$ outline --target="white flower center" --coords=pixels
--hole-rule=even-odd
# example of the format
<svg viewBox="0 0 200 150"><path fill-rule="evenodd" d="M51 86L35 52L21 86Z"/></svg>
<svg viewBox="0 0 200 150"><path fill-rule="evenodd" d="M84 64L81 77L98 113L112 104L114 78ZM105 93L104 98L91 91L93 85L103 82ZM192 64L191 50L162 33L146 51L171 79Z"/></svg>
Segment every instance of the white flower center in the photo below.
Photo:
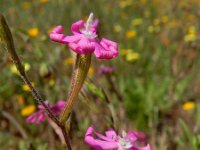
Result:
<svg viewBox="0 0 200 150"><path fill-rule="evenodd" d="M85 37L89 38L90 39L94 39L96 36L97 35L89 30L83 29L82 28L81 33L85 35Z"/></svg>
<svg viewBox="0 0 200 150"><path fill-rule="evenodd" d="M96 34L91 31L90 30L90 26L92 25L93 21L93 13L90 13L90 14L86 22L86 26L84 30L83 28L81 31L81 34L82 32L85 36L86 37L90 39L94 39L96 36Z"/></svg>
<svg viewBox="0 0 200 150"><path fill-rule="evenodd" d="M119 143L122 148L127 149L132 147L132 145L129 139L121 138L120 136L119 141Z"/></svg>
<svg viewBox="0 0 200 150"><path fill-rule="evenodd" d="M86 27L85 30L88 31L90 30L90 27L93 22L93 15L94 17L93 13L90 13L89 17L88 18L86 23Z"/></svg>
<svg viewBox="0 0 200 150"><path fill-rule="evenodd" d="M119 136L118 138L119 142L119 146L120 144L121 148L126 149L128 149L132 147L133 146L131 142L131 139L127 138L126 139L126 135L127 135L125 131L122 132L122 137Z"/></svg>

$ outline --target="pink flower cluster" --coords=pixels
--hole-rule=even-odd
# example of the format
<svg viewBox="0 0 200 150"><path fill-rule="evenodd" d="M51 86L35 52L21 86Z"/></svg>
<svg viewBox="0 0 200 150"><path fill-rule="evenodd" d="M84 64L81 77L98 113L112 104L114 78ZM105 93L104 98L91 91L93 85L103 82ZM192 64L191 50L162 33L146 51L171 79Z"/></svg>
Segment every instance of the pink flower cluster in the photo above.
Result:
<svg viewBox="0 0 200 150"><path fill-rule="evenodd" d="M93 14L91 13L86 23L82 20L80 20L72 24L71 28L73 35L71 36L67 36L63 34L62 33L63 27L60 25L56 27L51 31L50 36L51 40L64 44L68 45L70 49L79 54L83 54L94 53L97 58L102 59L111 59L117 56L118 54L118 47L117 43L104 38L100 41L96 38L98 37L97 32L98 20L93 20Z"/></svg>
<svg viewBox="0 0 200 150"><path fill-rule="evenodd" d="M34 113L28 117L27 116L26 122L38 125L42 123L44 120L48 118L48 117L43 106L42 105L38 105L38 111ZM46 100L45 103L50 109L54 115L59 115L64 108L65 102L66 101L60 100L54 105L49 104L48 100L47 102Z"/></svg>
<svg viewBox="0 0 200 150"><path fill-rule="evenodd" d="M115 68L113 67L105 66L101 66L99 69L99 74L101 75L112 74L115 70Z"/></svg>
<svg viewBox="0 0 200 150"><path fill-rule="evenodd" d="M133 131L126 133L125 132L121 135L123 136L116 135L118 134L113 130L111 129L105 132L106 136L100 134L93 129L93 127L89 127L87 130L85 137L85 142L89 145L96 150L151 150L149 143L147 146L141 147L137 146L136 143L137 142L139 141L144 142L145 140L144 134L136 132L131 132Z"/></svg>

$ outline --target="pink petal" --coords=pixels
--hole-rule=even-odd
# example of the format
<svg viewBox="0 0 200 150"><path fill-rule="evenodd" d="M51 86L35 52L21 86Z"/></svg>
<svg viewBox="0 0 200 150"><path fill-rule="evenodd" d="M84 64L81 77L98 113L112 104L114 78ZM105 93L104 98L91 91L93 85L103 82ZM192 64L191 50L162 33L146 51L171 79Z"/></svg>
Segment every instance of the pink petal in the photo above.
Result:
<svg viewBox="0 0 200 150"><path fill-rule="evenodd" d="M29 123L34 123L35 119L36 119L35 114L36 113L33 114L30 116L26 118L26 122Z"/></svg>
<svg viewBox="0 0 200 150"><path fill-rule="evenodd" d="M149 143L147 146L143 147L134 147L130 150L151 150Z"/></svg>
<svg viewBox="0 0 200 150"><path fill-rule="evenodd" d="M90 40L86 38L82 38L77 44L78 45L77 49L73 50L76 52L80 54L85 54L92 53L94 51L95 47L92 43L91 41L90 43Z"/></svg>
<svg viewBox="0 0 200 150"><path fill-rule="evenodd" d="M97 19L95 19L90 27L90 31L96 34L98 23L99 25L99 20ZM96 35L96 37L97 37L97 36Z"/></svg>
<svg viewBox="0 0 200 150"><path fill-rule="evenodd" d="M65 44L68 44L68 42L63 41L63 40L66 36L62 34L52 33L50 35L50 39L53 41Z"/></svg>
<svg viewBox="0 0 200 150"><path fill-rule="evenodd" d="M126 136L127 139L131 140L132 145L133 144L138 140L138 136L137 136L136 132L128 132Z"/></svg>
<svg viewBox="0 0 200 150"><path fill-rule="evenodd" d="M102 59L111 59L117 56L118 54L117 50L111 50L103 48L102 46L97 43L95 43L95 49L94 53L97 58Z"/></svg>
<svg viewBox="0 0 200 150"><path fill-rule="evenodd" d="M52 30L50 34L50 39L56 42L63 43L63 44L67 44L71 42L76 42L81 39L81 36L83 35L79 34L71 36L67 36L63 34L62 33L63 28L62 26L58 26Z"/></svg>
<svg viewBox="0 0 200 150"><path fill-rule="evenodd" d="M117 43L106 39L104 37L99 43L97 40L98 35L96 33L97 28L99 21L96 19L95 19L88 29L91 31L85 31L86 25L84 21L82 20L80 20L72 24L71 28L73 35L71 36L67 36L63 34L62 33L62 26L58 26L52 30L52 31L50 34L50 38L54 41L61 43L66 44L75 52L81 54L93 53L94 52L97 58L102 59L111 59L117 56L118 54L118 50Z"/></svg>
<svg viewBox="0 0 200 150"><path fill-rule="evenodd" d="M60 25L56 26L51 32L52 33L59 33L57 34L62 33L63 27Z"/></svg>
<svg viewBox="0 0 200 150"><path fill-rule="evenodd" d="M45 119L46 117L47 116L43 113L39 114L39 115L36 120L35 123L37 125L41 124Z"/></svg>
<svg viewBox="0 0 200 150"><path fill-rule="evenodd" d="M113 67L101 66L99 69L99 73L100 75L111 74L115 71L115 68Z"/></svg>
<svg viewBox="0 0 200 150"><path fill-rule="evenodd" d="M106 48L110 48L105 45L108 45L114 47L116 49L117 49L117 45L118 46L116 42L109 40L105 38L102 38L101 42L100 43L100 44L105 46L105 48L108 47Z"/></svg>
<svg viewBox="0 0 200 150"><path fill-rule="evenodd" d="M116 57L118 54L118 48L116 47L118 47L116 42L111 41L104 38L103 38L100 43L101 46L108 51L112 51L113 55L113 57Z"/></svg>
<svg viewBox="0 0 200 150"><path fill-rule="evenodd" d="M64 108L65 104L65 101L61 100L59 100L55 105L51 107L52 112L56 115L59 115Z"/></svg>
<svg viewBox="0 0 200 150"><path fill-rule="evenodd" d="M47 101L49 100L47 100L44 102L46 106L47 105L49 107L53 106ZM40 103L38 106L39 111L40 110L44 110L44 108Z"/></svg>
<svg viewBox="0 0 200 150"><path fill-rule="evenodd" d="M38 125L39 124L43 121L44 121L45 117L45 116L44 112L40 111L39 111L35 113L34 113L26 119L26 122Z"/></svg>
<svg viewBox="0 0 200 150"><path fill-rule="evenodd" d="M63 42L63 38L66 36L62 34L63 27L60 25L56 27L51 31L50 35L50 39L53 41L61 43Z"/></svg>
<svg viewBox="0 0 200 150"><path fill-rule="evenodd" d="M72 32L72 33L76 35L76 34L80 34L80 28L83 28L85 23L84 22L83 20L80 20L72 24L71 28Z"/></svg>
<svg viewBox="0 0 200 150"><path fill-rule="evenodd" d="M99 24L99 20L98 19L94 19L92 25L93 28L97 28L98 24Z"/></svg>
<svg viewBox="0 0 200 150"><path fill-rule="evenodd" d="M78 48L78 45L75 43L69 43L68 46L69 44L69 48L75 52L77 52Z"/></svg>
<svg viewBox="0 0 200 150"><path fill-rule="evenodd" d="M92 136L92 133L95 132L93 128L91 127L89 127L86 132L85 138L85 142L91 146L92 147L96 149L97 150L97 149L101 150L105 150L116 149L118 147L118 143L116 142L105 141L96 139Z"/></svg>
<svg viewBox="0 0 200 150"><path fill-rule="evenodd" d="M57 106L62 109L65 105L66 102L64 100L60 100L56 103L56 107Z"/></svg>
<svg viewBox="0 0 200 150"><path fill-rule="evenodd" d="M107 131L106 132L106 136L114 140L117 140L117 135L115 131L111 129Z"/></svg>
<svg viewBox="0 0 200 150"><path fill-rule="evenodd" d="M105 140L106 141L113 142L117 139L112 139L112 137L108 137L100 134L96 132L94 132L99 138Z"/></svg>
<svg viewBox="0 0 200 150"><path fill-rule="evenodd" d="M69 44L67 43L78 42L82 37L82 35L80 34L75 34L77 35L69 36L65 36L62 40L64 43Z"/></svg>
<svg viewBox="0 0 200 150"><path fill-rule="evenodd" d="M140 141L144 142L146 138L145 139L145 134L141 132L128 132L127 136L132 136L133 133L135 137Z"/></svg>
<svg viewBox="0 0 200 150"><path fill-rule="evenodd" d="M85 142L93 148L100 150L110 150L118 148L118 143L116 142L112 142L104 141L96 139L92 138L94 137L89 136L87 137L85 137Z"/></svg>

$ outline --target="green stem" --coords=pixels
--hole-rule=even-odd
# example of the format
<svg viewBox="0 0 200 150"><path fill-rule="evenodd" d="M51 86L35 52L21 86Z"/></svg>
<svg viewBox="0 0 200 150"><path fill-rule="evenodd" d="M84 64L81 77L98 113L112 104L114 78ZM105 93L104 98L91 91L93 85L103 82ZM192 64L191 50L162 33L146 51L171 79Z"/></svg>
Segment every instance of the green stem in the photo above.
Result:
<svg viewBox="0 0 200 150"><path fill-rule="evenodd" d="M72 111L73 106L77 98L83 84L87 75L91 62L91 54L77 54L76 59L74 71L72 77L71 84L71 88L69 93L68 96L65 107L60 117L61 123L65 124L65 123L67 120L71 111Z"/></svg>
<svg viewBox="0 0 200 150"><path fill-rule="evenodd" d="M13 61L20 73L20 74L25 75L24 67L23 66L17 54L16 53L14 45L14 43L11 32L6 22L6 21L2 15L0 13L0 43L1 41L4 45L5 49L9 52L11 56Z"/></svg>

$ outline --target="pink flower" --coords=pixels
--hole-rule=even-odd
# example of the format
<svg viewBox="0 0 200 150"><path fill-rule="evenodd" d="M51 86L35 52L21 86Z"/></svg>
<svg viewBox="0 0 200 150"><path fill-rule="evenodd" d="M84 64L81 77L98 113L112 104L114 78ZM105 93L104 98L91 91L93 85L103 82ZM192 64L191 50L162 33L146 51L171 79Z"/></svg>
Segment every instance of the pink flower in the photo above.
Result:
<svg viewBox="0 0 200 150"><path fill-rule="evenodd" d="M105 66L101 66L99 69L99 74L101 75L112 74L115 70L115 68L113 67Z"/></svg>
<svg viewBox="0 0 200 150"><path fill-rule="evenodd" d="M38 125L46 119L48 118L48 117L43 106L42 105L38 105L38 108L39 110L28 117L27 116L26 122L31 123ZM54 115L59 115L64 108L65 102L66 101L60 100L54 105L49 104L49 102L47 101L45 101L45 104L50 108Z"/></svg>
<svg viewBox="0 0 200 150"><path fill-rule="evenodd" d="M86 132L85 138L85 142L89 145L96 150L151 150L149 143L147 146L141 147L137 146L136 143L138 141L142 141L143 143L145 139L143 133L133 132L132 131L127 133L123 132L121 137L117 135L115 131L111 129L105 132L106 136L100 134L95 131L94 130L92 127L89 127ZM96 138L93 137L95 136Z"/></svg>
<svg viewBox="0 0 200 150"><path fill-rule="evenodd" d="M98 20L93 20L93 14L91 13L86 23L82 20L80 20L72 24L71 28L73 35L71 36L67 36L63 34L62 33L63 27L60 25L56 27L51 31L50 36L51 40L64 44L66 44L75 52L79 54L85 54L94 53L97 58L102 59L111 59L117 56L118 54L118 47L117 43L104 38L103 37L101 41L96 40L98 36L96 32L98 24Z"/></svg>

